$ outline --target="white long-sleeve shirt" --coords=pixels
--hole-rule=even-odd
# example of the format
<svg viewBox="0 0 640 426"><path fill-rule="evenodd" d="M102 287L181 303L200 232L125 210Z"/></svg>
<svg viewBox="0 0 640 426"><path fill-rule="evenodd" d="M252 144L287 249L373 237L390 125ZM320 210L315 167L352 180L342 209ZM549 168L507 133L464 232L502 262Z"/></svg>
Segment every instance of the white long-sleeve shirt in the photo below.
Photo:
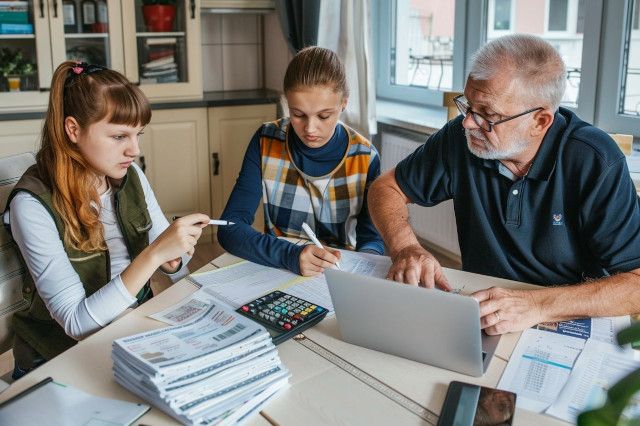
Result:
<svg viewBox="0 0 640 426"><path fill-rule="evenodd" d="M10 203L9 215L5 215L5 222L10 223L12 234L34 279L37 290L52 316L64 329L67 335L77 340L84 338L108 324L129 307L135 306L138 300L129 293L122 281L120 274L131 262L122 233L118 224L113 203L113 191L110 189L100 196L101 208L99 217L103 224L105 241L109 251L111 274L111 281L87 298L84 288L65 251L53 219L44 206L35 198L26 192L19 192ZM169 225L160 208L148 181L135 162L133 166L140 179L152 225L149 231L149 242L155 240ZM169 276L174 282L189 272L186 267L189 257L185 255L182 260L182 268Z"/></svg>

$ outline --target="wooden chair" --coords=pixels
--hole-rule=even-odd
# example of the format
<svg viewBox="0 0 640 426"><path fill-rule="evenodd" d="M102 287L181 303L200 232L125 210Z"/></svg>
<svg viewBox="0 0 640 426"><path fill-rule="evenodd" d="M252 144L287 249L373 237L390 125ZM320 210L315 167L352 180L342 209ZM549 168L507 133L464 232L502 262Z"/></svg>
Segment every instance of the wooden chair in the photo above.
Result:
<svg viewBox="0 0 640 426"><path fill-rule="evenodd" d="M456 96L463 94L459 92L444 92L443 99L443 106L447 108L447 120L451 120L461 114L460 113L455 104L453 100Z"/></svg>
<svg viewBox="0 0 640 426"><path fill-rule="evenodd" d="M24 308L27 304L22 295L22 287L25 277L28 272L20 257L18 248L4 226L0 226L0 354L10 350L12 346L13 333L11 327L11 318L14 313ZM35 163L35 157L31 152L0 158L0 219L4 225L3 212L8 196L19 179L29 166ZM0 390L4 386L0 382Z"/></svg>
<svg viewBox="0 0 640 426"><path fill-rule="evenodd" d="M632 154L633 139L633 135L627 134L609 134L611 138L615 141L622 151L627 156Z"/></svg>

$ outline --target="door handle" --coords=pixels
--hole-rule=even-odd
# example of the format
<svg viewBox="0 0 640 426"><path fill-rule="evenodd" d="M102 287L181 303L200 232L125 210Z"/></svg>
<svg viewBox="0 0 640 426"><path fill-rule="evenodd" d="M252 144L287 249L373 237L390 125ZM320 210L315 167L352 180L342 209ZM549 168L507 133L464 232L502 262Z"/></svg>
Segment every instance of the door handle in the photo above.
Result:
<svg viewBox="0 0 640 426"><path fill-rule="evenodd" d="M212 153L212 171L214 176L215 176L219 175L219 168L220 162L218 153Z"/></svg>
<svg viewBox="0 0 640 426"><path fill-rule="evenodd" d="M190 0L190 7L191 15L191 19L195 19L195 8L196 10L195 0Z"/></svg>
<svg viewBox="0 0 640 426"><path fill-rule="evenodd" d="M54 18L57 18L58 16L58 4L57 0L53 0L53 4Z"/></svg>
<svg viewBox="0 0 640 426"><path fill-rule="evenodd" d="M39 3L40 14L40 18L44 18L45 17L44 12L44 0L40 0Z"/></svg>

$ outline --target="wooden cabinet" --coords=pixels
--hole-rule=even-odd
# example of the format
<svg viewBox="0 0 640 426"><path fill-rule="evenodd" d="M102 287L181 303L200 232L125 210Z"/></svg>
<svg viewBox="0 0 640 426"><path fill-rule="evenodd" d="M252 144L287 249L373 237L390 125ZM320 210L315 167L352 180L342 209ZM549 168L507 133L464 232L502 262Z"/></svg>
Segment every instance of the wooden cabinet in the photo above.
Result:
<svg viewBox="0 0 640 426"><path fill-rule="evenodd" d="M0 157L8 156L26 152L31 152L36 153L40 146L40 140L43 120L20 120L16 121L0 121L0 130Z"/></svg>
<svg viewBox="0 0 640 426"><path fill-rule="evenodd" d="M5 60L16 64L15 71L9 72L21 82L17 85L10 85L8 78L0 77L0 112L41 109L46 107L48 94L45 90L49 88L53 72L60 63L68 59L102 64L124 73L124 64L120 0L102 0L92 3L94 13L87 25L81 25L82 14L79 2L63 2L59 0L28 0L25 12L17 11L15 17L9 18L18 22L9 32L21 32L17 34L0 34L0 47L11 53L11 60Z"/></svg>
<svg viewBox="0 0 640 426"><path fill-rule="evenodd" d="M207 133L207 108L158 110L153 112L152 120L145 129L141 144L141 152L138 162L150 182L160 206L167 217L197 212L201 212L209 215L211 210L210 197L210 175ZM206 227L203 239L211 234L211 227Z"/></svg>
<svg viewBox="0 0 640 426"><path fill-rule="evenodd" d="M246 149L252 137L261 124L276 119L276 104L271 104L262 105L219 107L209 109L209 148L211 156L212 168L211 189L212 213L214 217L218 217L222 212L232 190L241 167ZM254 221L254 227L263 232L263 210L259 206Z"/></svg>

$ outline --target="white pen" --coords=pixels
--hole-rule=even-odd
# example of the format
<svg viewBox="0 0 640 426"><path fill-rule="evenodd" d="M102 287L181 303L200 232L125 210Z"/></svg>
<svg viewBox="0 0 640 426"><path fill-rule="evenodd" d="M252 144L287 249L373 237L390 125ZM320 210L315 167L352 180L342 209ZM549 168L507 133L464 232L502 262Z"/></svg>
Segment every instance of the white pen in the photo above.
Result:
<svg viewBox="0 0 640 426"><path fill-rule="evenodd" d="M228 225L233 225L236 223L224 220L219 220L213 219L209 221L209 225L217 225L221 226Z"/></svg>
<svg viewBox="0 0 640 426"><path fill-rule="evenodd" d="M207 223L210 225L216 225L220 226L233 225L236 223L224 220L212 219ZM175 221L175 220L180 218L182 216L173 216L171 221Z"/></svg>
<svg viewBox="0 0 640 426"><path fill-rule="evenodd" d="M324 248L317 238L315 234L311 229L307 223L302 223L302 228L309 238L315 245L317 247L321 249L325 249ZM335 265L338 269L341 269L340 266L339 262L336 262Z"/></svg>

